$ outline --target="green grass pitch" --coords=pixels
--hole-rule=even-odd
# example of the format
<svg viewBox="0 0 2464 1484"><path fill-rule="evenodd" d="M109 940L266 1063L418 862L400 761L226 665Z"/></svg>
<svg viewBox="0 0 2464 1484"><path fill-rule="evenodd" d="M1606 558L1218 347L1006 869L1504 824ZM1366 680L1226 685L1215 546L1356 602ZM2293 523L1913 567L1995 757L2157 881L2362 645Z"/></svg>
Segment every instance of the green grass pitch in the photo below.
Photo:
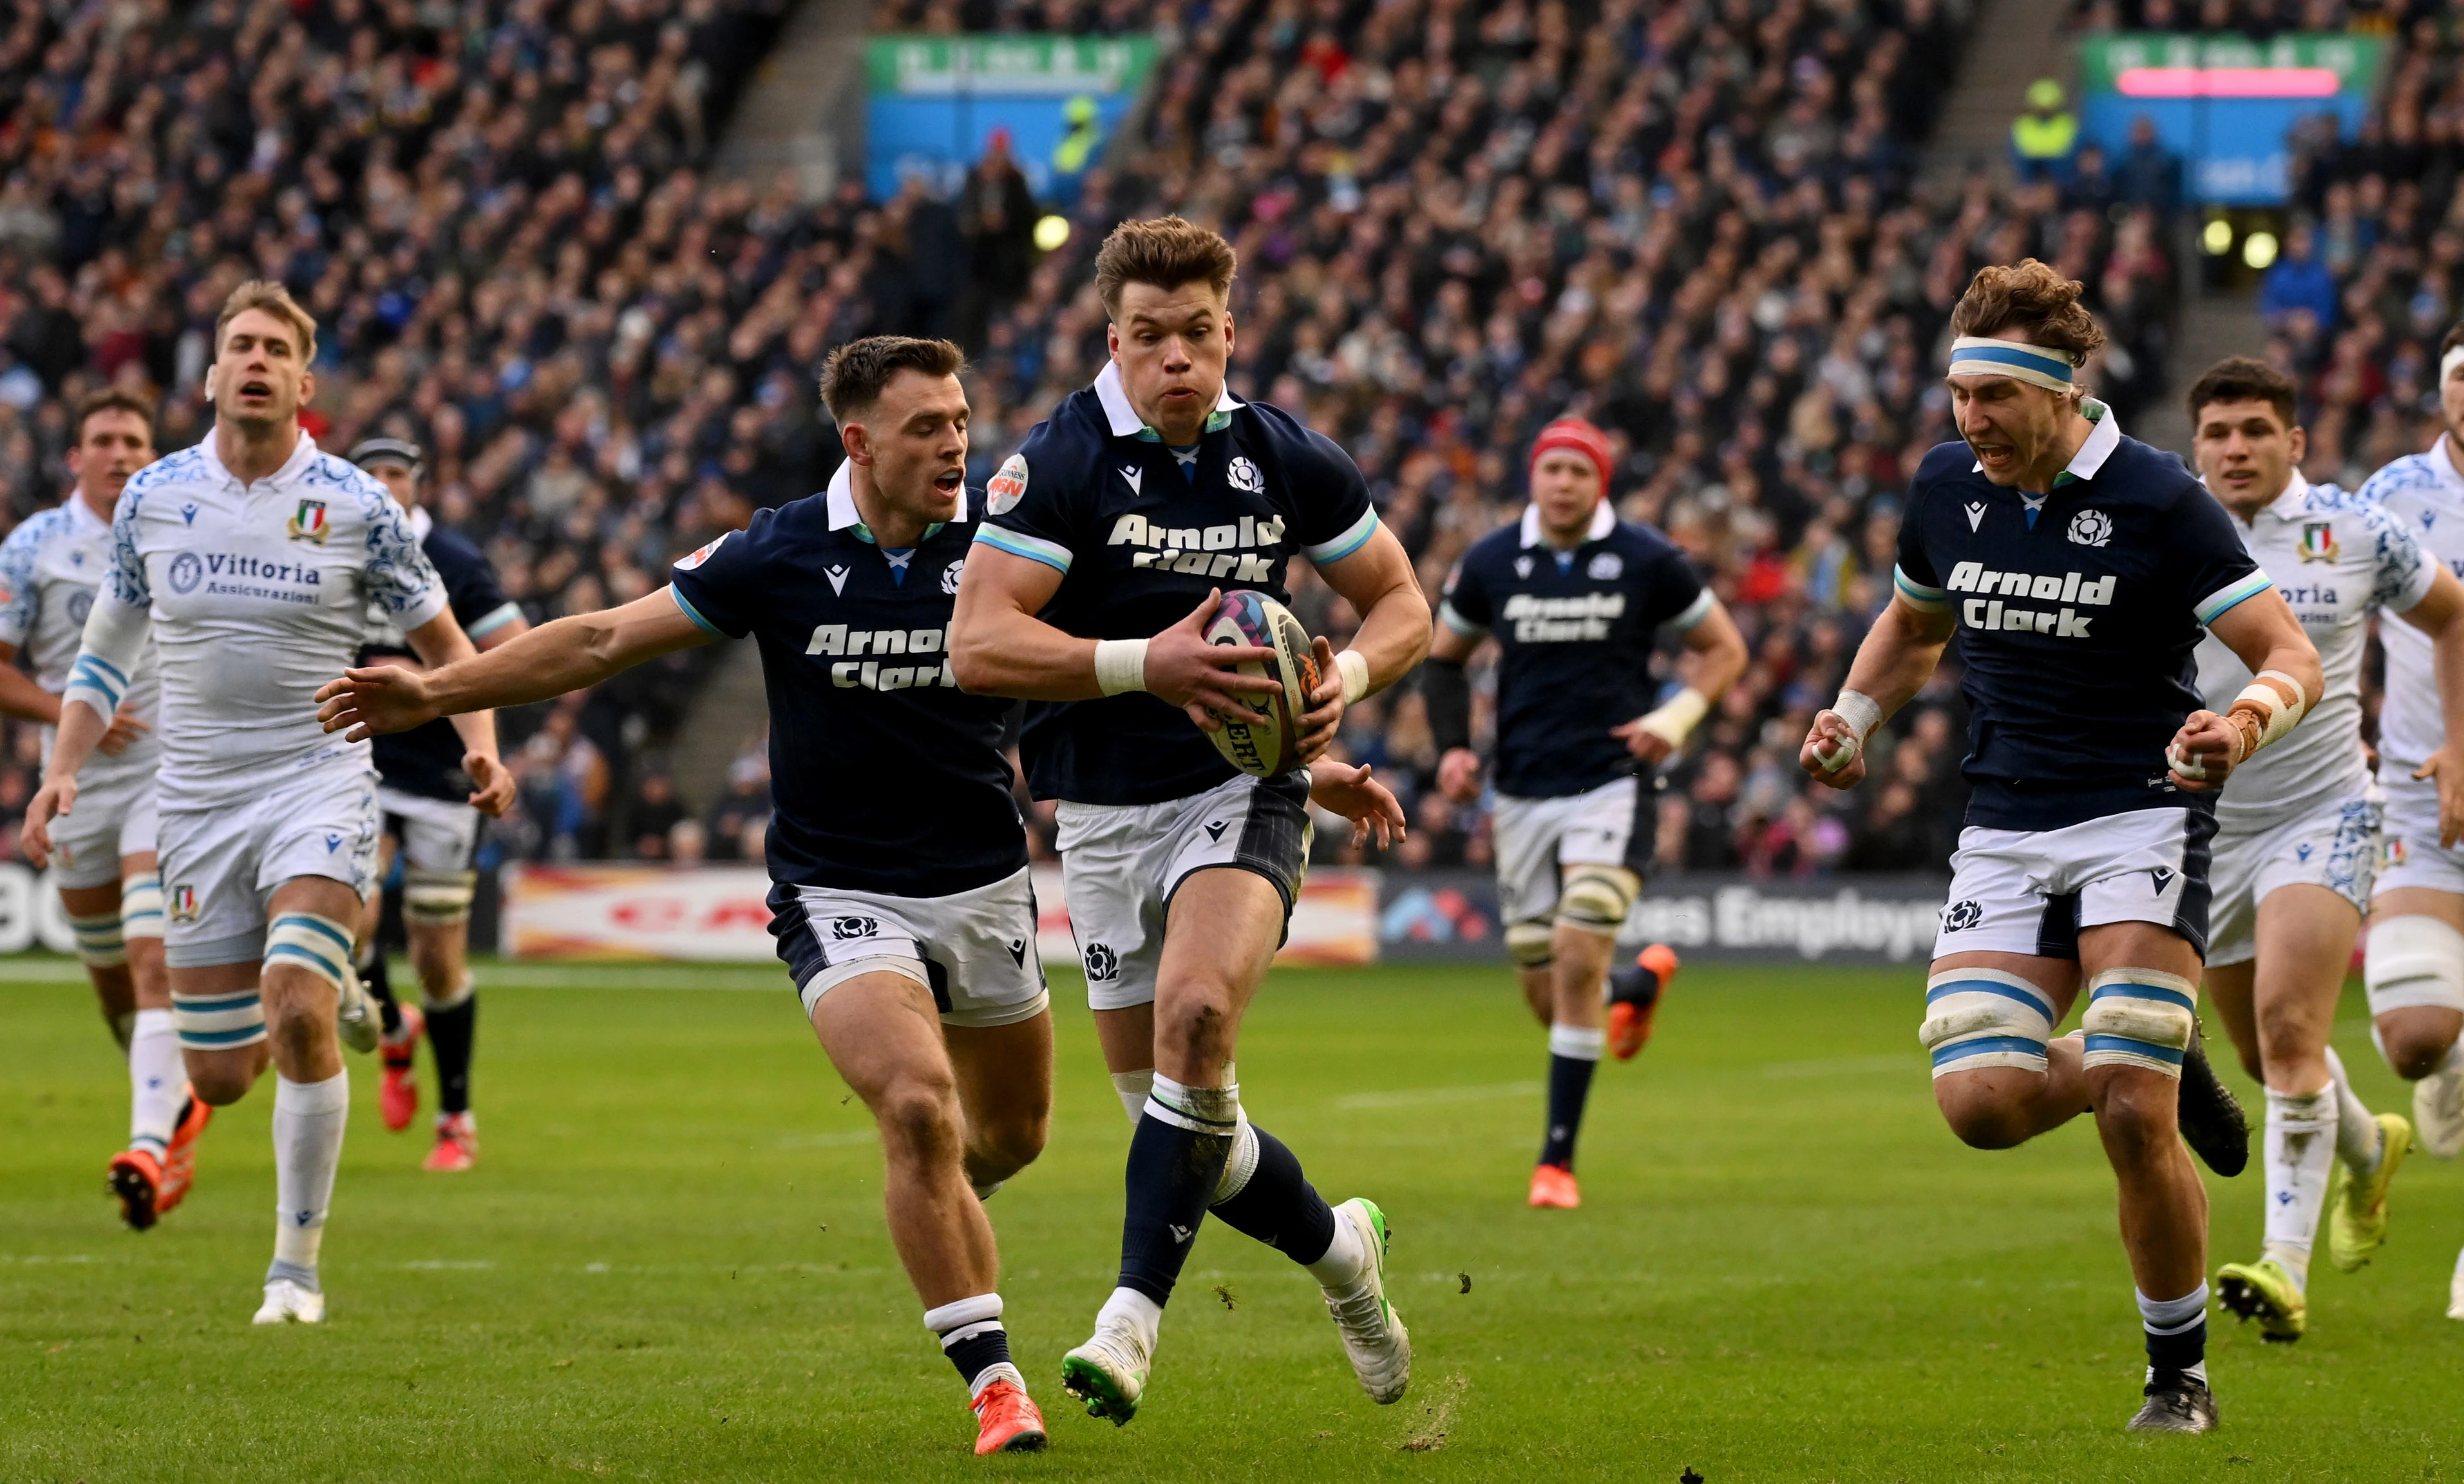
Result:
<svg viewBox="0 0 2464 1484"><path fill-rule="evenodd" d="M932 1342L884 1234L870 1124L825 1064L775 970L488 970L477 1089L485 1155L467 1177L424 1175L422 1134L387 1135L375 1116L373 1062L353 1058L355 1109L323 1262L332 1318L322 1328L252 1329L273 1204L265 1085L208 1132L195 1195L152 1234L121 1232L99 1176L125 1125L122 1075L73 965L54 964L0 986L0 1476L11 1480L792 1479L1354 1480L1856 1480L2457 1479L2464 1472L2464 1326L2442 1317L2464 1210L2459 1170L2417 1155L2398 1181L2391 1245L2358 1277L2319 1265L2310 1339L2279 1350L2218 1315L2211 1357L2225 1426L2210 1439L2131 1438L2141 1349L2105 1174L2086 1120L2013 1153L1966 1151L1938 1124L1915 1043L1917 971L1689 969L1640 1061L1602 1067L1582 1148L1583 1210L1525 1210L1546 1052L1500 968L1277 972L1250 1017L1241 1055L1245 1104L1296 1148L1329 1198L1372 1194L1394 1220L1393 1291L1417 1341L1413 1391L1386 1409L1359 1394L1313 1287L1281 1256L1210 1224L1171 1309L1146 1408L1123 1430L1073 1410L1054 1379L1112 1279L1126 1127L1098 1060L1076 980L1056 982L1061 1063L1050 1149L994 1201L1013 1342L1053 1429L1045 1456L977 1461L960 1388ZM2213 1182L2217 1262L2257 1251L2257 1177ZM2337 1037L2375 1107L2408 1105L2369 1048L2354 991Z"/></svg>

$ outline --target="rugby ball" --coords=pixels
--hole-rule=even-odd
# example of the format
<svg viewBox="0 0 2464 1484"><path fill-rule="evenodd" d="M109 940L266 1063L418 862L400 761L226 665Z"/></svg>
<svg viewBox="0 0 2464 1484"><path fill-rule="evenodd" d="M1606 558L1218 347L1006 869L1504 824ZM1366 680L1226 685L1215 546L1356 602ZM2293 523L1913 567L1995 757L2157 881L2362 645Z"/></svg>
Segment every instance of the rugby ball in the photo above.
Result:
<svg viewBox="0 0 2464 1484"><path fill-rule="evenodd" d="M1253 662L1239 666L1239 672L1279 680L1282 691L1243 698L1244 704L1228 712L1217 710L1220 729L1208 734L1225 759L1242 772L1260 777L1275 776L1299 766L1300 717L1309 710L1309 696L1321 681L1309 636L1287 608L1266 595L1246 589L1225 592L1218 611L1201 631L1209 644L1258 646L1275 651L1271 664Z"/></svg>

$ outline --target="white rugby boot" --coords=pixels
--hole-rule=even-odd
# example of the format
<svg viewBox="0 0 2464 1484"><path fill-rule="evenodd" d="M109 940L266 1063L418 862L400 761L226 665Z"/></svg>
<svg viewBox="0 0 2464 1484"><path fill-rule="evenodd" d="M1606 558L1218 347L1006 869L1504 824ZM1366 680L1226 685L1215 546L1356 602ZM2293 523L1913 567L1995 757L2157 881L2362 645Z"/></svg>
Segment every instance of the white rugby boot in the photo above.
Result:
<svg viewBox="0 0 2464 1484"><path fill-rule="evenodd" d="M314 1291L287 1278L277 1278L265 1283L263 1303L253 1316L253 1323L262 1325L292 1323L320 1323L324 1319L325 1301L321 1292Z"/></svg>
<svg viewBox="0 0 2464 1484"><path fill-rule="evenodd" d="M2464 1251L2459 1251L2454 1274L2451 1283L2451 1299L2446 1316L2452 1320L2464 1320Z"/></svg>
<svg viewBox="0 0 2464 1484"><path fill-rule="evenodd" d="M1402 1398L1410 1380L1411 1349L1406 1326L1385 1295L1384 1272L1389 1234L1381 1210L1366 1198L1354 1197L1333 1208L1334 1218L1350 1226L1366 1255L1359 1277L1346 1287L1322 1287L1327 1305L1341 1336L1355 1376L1374 1402L1387 1406Z"/></svg>
<svg viewBox="0 0 2464 1484"><path fill-rule="evenodd" d="M1061 1380L1066 1392L1085 1403L1089 1416L1111 1419L1116 1427L1126 1425L1137 1412L1151 1364L1151 1347L1132 1325L1100 1316L1097 1329L1088 1342L1066 1353Z"/></svg>
<svg viewBox="0 0 2464 1484"><path fill-rule="evenodd" d="M375 1051L381 1042L383 1031L380 1008L356 972L346 972L338 1002L337 1029L340 1039L352 1050L363 1054Z"/></svg>
<svg viewBox="0 0 2464 1484"><path fill-rule="evenodd" d="M2464 1067L2452 1056L2434 1073L2416 1081L2413 1086L2413 1126L2418 1144L2426 1151L2441 1159L2453 1158L2464 1146Z"/></svg>

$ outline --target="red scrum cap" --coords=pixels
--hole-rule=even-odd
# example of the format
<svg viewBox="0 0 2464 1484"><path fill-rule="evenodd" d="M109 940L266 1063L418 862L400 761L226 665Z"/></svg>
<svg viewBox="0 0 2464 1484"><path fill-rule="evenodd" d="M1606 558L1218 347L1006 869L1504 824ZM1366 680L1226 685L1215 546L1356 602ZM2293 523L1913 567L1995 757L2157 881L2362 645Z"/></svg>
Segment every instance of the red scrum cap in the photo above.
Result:
<svg viewBox="0 0 2464 1484"><path fill-rule="evenodd" d="M1535 440L1530 456L1530 467L1535 469L1541 460L1552 450L1573 451L1590 461L1598 473L1601 495L1606 497L1613 460L1607 434L1589 422L1578 418L1564 418L1551 423L1543 428Z"/></svg>

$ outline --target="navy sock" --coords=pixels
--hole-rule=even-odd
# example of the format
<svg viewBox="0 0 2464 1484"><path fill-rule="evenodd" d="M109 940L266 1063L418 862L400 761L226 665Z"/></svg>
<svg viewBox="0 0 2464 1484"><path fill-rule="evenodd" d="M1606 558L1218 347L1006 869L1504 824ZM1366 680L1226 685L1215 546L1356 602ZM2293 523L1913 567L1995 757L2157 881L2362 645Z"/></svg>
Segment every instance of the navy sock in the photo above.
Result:
<svg viewBox="0 0 2464 1484"><path fill-rule="evenodd" d="M943 1349L963 1382L973 1388L978 1378L993 1365L1012 1364L1012 1360L1005 1330L998 1320L979 1325L970 1325L958 1332L963 1338L943 1337Z"/></svg>
<svg viewBox="0 0 2464 1484"><path fill-rule="evenodd" d="M2174 1374L2189 1372L2204 1377L2203 1365L2207 1332L2206 1303L2209 1291L2204 1283L2184 1298L2159 1302L2140 1298L2150 1381L2167 1380Z"/></svg>
<svg viewBox="0 0 2464 1484"><path fill-rule="evenodd" d="M399 1036L403 1022L399 1003L390 988L386 957L382 949L376 949L368 961L356 967L363 985L380 1007L383 1035L389 1037Z"/></svg>
<svg viewBox="0 0 2464 1484"><path fill-rule="evenodd" d="M1227 1225L1306 1265L1325 1256L1333 1242L1335 1218L1330 1206L1306 1178L1298 1159L1281 1141L1253 1124L1247 1126L1255 1146L1254 1166L1234 1190L1210 1208Z"/></svg>
<svg viewBox="0 0 2464 1484"><path fill-rule="evenodd" d="M1604 1044L1605 1033L1595 1028L1556 1025L1551 1027L1547 1129L1538 1163L1572 1170L1575 1146L1592 1080Z"/></svg>
<svg viewBox="0 0 2464 1484"><path fill-rule="evenodd" d="M1237 1093L1188 1088L1158 1075L1133 1139L1125 1170L1126 1200L1119 1284L1161 1304L1167 1302L1221 1176L1237 1126Z"/></svg>
<svg viewBox="0 0 2464 1484"><path fill-rule="evenodd" d="M1611 971L1609 978L1609 1002L1647 1006L1657 1001L1661 989L1660 976L1651 970L1637 964Z"/></svg>
<svg viewBox="0 0 2464 1484"><path fill-rule="evenodd" d="M430 1009L427 1012L426 1032L430 1043L439 1080L439 1110L447 1115L467 1111L470 1106L470 1075L475 1034L476 998L475 991L451 1007Z"/></svg>

